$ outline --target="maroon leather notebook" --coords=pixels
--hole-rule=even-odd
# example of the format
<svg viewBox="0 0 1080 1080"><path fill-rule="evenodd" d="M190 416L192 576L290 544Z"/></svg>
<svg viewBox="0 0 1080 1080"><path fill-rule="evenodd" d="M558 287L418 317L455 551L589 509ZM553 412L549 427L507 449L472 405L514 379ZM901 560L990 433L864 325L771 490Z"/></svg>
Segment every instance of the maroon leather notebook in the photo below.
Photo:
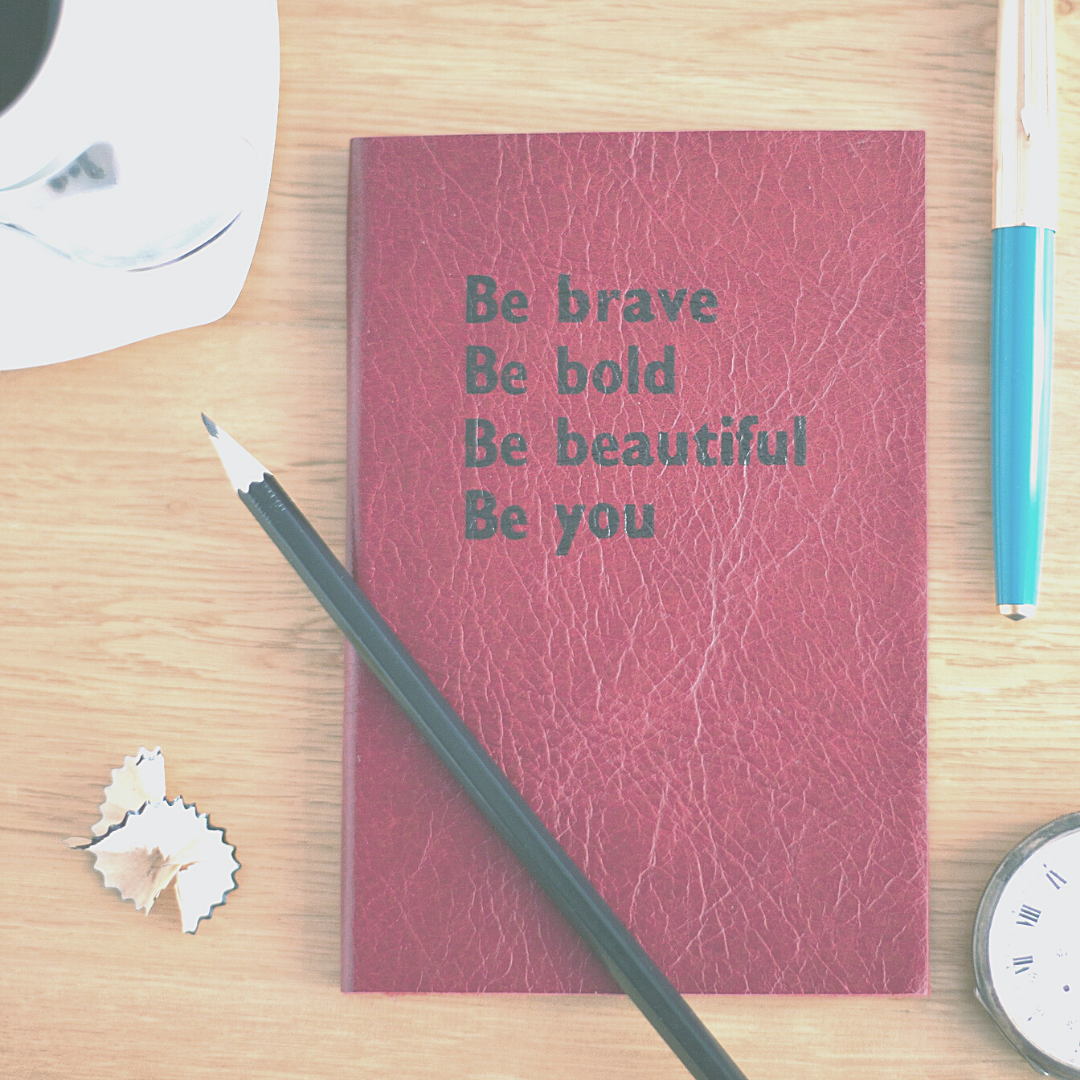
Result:
<svg viewBox="0 0 1080 1080"><path fill-rule="evenodd" d="M350 559L356 578L454 707L682 993L927 993L925 376L923 134L915 132L700 132L356 139L352 146L349 240ZM613 983L367 671L349 657L345 723L342 984L347 991L614 992Z"/></svg>

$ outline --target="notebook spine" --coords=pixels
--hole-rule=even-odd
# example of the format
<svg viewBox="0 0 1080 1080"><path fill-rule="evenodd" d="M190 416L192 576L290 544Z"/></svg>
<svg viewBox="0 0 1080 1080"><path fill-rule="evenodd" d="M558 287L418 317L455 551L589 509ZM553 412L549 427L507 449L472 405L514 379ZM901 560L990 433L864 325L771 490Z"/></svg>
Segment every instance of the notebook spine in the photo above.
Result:
<svg viewBox="0 0 1080 1080"><path fill-rule="evenodd" d="M349 210L346 259L347 275L347 485L346 567L355 571L358 542L358 491L354 480L359 474L360 400L361 367L360 356L363 313L362 270L366 216L364 212L363 139L353 139L350 148L349 192L348 199ZM356 754L356 712L354 704L359 699L362 664L351 645L346 641L344 648L345 683L342 758L341 889L340 984L343 992L357 990L354 915L356 870L355 862Z"/></svg>

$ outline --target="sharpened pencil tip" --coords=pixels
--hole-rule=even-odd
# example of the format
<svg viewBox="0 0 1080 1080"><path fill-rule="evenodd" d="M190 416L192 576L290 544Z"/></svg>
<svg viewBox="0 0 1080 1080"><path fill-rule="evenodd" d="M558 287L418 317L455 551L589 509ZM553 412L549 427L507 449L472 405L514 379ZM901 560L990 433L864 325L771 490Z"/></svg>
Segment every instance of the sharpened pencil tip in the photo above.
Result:
<svg viewBox="0 0 1080 1080"><path fill-rule="evenodd" d="M252 484L260 481L266 476L270 475L270 471L235 441L230 435L201 413L204 423L212 439L213 446L218 454L235 489L241 493L247 492Z"/></svg>

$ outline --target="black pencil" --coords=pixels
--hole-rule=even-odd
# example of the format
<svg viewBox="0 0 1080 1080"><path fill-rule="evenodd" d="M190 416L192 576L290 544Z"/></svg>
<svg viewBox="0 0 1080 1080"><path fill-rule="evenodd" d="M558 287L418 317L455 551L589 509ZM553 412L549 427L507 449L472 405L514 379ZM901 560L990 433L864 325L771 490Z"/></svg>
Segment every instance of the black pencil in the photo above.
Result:
<svg viewBox="0 0 1080 1080"><path fill-rule="evenodd" d="M367 664L515 854L679 1058L697 1080L745 1080L744 1075L561 846L449 704L269 471L203 414L203 420L237 493Z"/></svg>

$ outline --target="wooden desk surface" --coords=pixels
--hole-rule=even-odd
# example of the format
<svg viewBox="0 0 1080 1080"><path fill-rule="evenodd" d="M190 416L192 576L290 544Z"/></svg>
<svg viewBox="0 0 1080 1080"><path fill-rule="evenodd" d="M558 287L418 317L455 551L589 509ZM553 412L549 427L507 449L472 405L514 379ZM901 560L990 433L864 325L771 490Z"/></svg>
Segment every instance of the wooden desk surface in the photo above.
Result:
<svg viewBox="0 0 1080 1080"><path fill-rule="evenodd" d="M272 465L330 542L342 551L344 514L344 230L348 137L359 134L726 128L922 128L928 132L928 202L931 647L930 651L931 995L928 999L696 998L695 1005L751 1080L888 1076L991 1080L1031 1075L973 1000L969 940L979 893L1002 854L1029 830L1080 804L1080 547L1074 539L1080 467L1080 299L1080 16L1073 0L1057 0L1062 144L1053 461L1042 600L1037 620L1017 626L994 614L989 499L989 203L995 6L987 0L801 0L775 7L743 0L619 3L585 0L432 3L281 0L282 82L278 148L263 234L243 296L225 320L63 365L0 375L0 1076L21 1080L341 1077L674 1080L687 1074L632 1006L624 999L516 996L344 996L337 991L341 637L227 488L197 416L205 409ZM89 860L62 845L91 824L108 770L143 744L166 751L169 785L225 826L243 864L240 888L195 937L182 935L170 892L146 919L101 886Z"/></svg>

